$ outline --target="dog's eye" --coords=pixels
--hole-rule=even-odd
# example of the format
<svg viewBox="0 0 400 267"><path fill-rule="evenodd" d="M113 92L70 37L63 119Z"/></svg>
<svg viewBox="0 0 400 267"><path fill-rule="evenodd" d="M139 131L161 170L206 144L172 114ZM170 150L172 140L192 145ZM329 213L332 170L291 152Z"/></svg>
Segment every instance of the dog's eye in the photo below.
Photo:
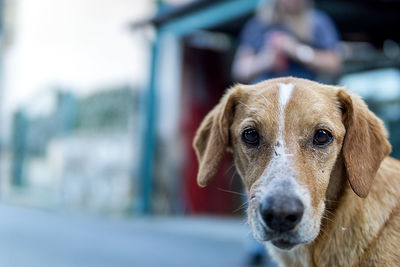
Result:
<svg viewBox="0 0 400 267"><path fill-rule="evenodd" d="M259 136L256 130L254 129L247 129L243 131L242 136L242 140L247 144L251 146L258 146L259 144Z"/></svg>
<svg viewBox="0 0 400 267"><path fill-rule="evenodd" d="M328 131L326 130L320 129L316 131L316 132L313 139L313 144L316 146L320 147L324 147L328 145L332 142L333 138L332 134Z"/></svg>

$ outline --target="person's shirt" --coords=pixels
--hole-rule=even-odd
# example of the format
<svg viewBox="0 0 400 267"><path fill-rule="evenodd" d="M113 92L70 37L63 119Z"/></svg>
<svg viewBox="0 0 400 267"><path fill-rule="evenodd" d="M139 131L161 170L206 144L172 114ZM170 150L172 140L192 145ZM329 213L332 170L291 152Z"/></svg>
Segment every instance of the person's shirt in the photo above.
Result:
<svg viewBox="0 0 400 267"><path fill-rule="evenodd" d="M239 37L239 45L250 46L257 54L262 48L269 35L276 31L282 31L288 33L302 43L319 50L338 50L339 35L336 27L332 20L323 12L316 10L310 11L312 32L311 37L312 38L311 42L302 40L290 31L287 27L276 25L270 26L265 24L255 17L248 21L243 28ZM285 76L292 76L314 80L316 77L316 73L302 64L291 59L289 59L288 66L282 70L271 70L258 76L252 80L253 83L270 78Z"/></svg>

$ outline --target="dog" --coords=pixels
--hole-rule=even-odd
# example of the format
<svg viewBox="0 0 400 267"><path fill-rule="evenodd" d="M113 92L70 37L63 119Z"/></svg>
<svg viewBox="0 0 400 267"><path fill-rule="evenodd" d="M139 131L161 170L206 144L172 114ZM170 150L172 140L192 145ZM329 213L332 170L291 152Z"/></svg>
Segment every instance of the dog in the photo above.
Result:
<svg viewBox="0 0 400 267"><path fill-rule="evenodd" d="M400 162L388 156L391 151L388 135L380 119L375 116L360 97L341 87L331 86L299 78L287 77L267 80L254 85L237 85L230 89L204 119L196 133L193 144L199 163L197 183L204 188L214 176L226 151L232 153L236 168L245 186L248 197L248 223L255 239L265 244L271 256L282 266L400 266Z"/></svg>

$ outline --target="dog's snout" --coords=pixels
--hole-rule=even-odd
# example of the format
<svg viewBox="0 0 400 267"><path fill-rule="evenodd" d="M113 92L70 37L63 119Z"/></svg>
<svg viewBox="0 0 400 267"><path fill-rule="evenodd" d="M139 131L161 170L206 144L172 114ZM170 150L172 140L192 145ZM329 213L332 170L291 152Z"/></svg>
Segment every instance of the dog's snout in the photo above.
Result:
<svg viewBox="0 0 400 267"><path fill-rule="evenodd" d="M294 196L280 195L274 196L269 196L264 199L261 203L260 208L260 212L261 216L265 223L271 230L282 233L294 229L299 222L300 222L304 212L304 206L302 202L299 198Z"/></svg>

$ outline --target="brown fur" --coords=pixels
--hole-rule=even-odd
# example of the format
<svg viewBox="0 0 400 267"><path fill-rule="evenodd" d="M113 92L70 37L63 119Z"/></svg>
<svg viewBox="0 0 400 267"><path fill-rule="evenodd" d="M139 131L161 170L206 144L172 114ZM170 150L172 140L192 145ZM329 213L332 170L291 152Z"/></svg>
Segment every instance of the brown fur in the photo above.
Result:
<svg viewBox="0 0 400 267"><path fill-rule="evenodd" d="M316 238L306 244L301 244L288 251L277 249L268 244L270 252L276 256L281 263L287 266L400 266L400 162L387 156L390 152L391 148L387 140L387 134L380 120L369 110L361 98L340 88L294 78L269 80L252 86L238 85L228 91L221 101L206 117L199 128L193 144L199 160L198 185L205 186L215 174L226 149L233 152L236 167L246 187L250 198L261 185L259 178L271 159L273 151L272 147L277 137L278 118L277 83L291 83L296 86L285 111L285 138L288 149L294 153L293 163L299 183L307 187L311 197L311 205L315 213L313 220L319 220L320 229ZM330 129L334 136L334 142L325 149L315 149L310 146L310 133L321 124ZM256 128L262 137L259 148L251 149L243 145L240 135L244 127L249 125Z"/></svg>

